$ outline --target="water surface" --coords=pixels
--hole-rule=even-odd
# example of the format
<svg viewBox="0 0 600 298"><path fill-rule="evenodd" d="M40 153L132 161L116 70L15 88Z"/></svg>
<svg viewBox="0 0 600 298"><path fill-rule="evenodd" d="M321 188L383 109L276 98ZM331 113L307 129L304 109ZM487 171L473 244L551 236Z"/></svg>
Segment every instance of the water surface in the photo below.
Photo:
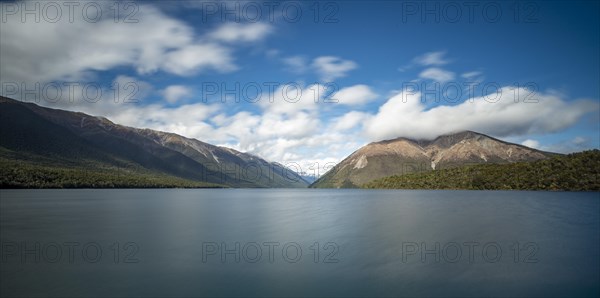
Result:
<svg viewBox="0 0 600 298"><path fill-rule="evenodd" d="M243 296L394 296L436 296L445 297L468 296L599 296L600 207L598 193L493 191L322 190L244 189L189 190L168 189L164 190L4 190L0 192L0 236L2 255L0 270L0 296L110 297Z"/></svg>

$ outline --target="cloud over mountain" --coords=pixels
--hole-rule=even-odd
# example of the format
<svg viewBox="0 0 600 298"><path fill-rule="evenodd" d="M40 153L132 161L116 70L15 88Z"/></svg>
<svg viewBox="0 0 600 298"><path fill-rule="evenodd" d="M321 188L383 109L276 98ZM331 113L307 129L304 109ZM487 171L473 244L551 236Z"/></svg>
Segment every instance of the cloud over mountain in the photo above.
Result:
<svg viewBox="0 0 600 298"><path fill-rule="evenodd" d="M590 100L580 100L568 103L557 94L547 93L536 93L537 102L528 102L525 97L530 91L522 88L518 90L508 87L500 89L497 93L469 99L457 105L439 105L428 109L422 101L421 93L402 92L390 98L365 124L365 133L370 140L378 140L395 138L399 136L417 138L433 138L443 134L466 130L473 130L500 137L522 135L533 133L550 133L562 130L574 124L584 115L593 111L597 111L599 107L598 103Z"/></svg>

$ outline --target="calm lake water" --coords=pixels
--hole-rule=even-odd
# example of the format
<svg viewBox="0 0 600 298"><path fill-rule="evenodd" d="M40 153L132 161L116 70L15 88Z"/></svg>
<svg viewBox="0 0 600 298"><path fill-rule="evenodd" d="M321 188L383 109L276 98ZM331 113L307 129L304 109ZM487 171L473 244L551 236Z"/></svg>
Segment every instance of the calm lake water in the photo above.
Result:
<svg viewBox="0 0 600 298"><path fill-rule="evenodd" d="M0 296L112 297L241 296L437 296L441 297L472 296L598 296L600 275L600 206L598 193L473 191L275 190L241 189L212 190L4 190L0 192L0 239L1 243Z"/></svg>

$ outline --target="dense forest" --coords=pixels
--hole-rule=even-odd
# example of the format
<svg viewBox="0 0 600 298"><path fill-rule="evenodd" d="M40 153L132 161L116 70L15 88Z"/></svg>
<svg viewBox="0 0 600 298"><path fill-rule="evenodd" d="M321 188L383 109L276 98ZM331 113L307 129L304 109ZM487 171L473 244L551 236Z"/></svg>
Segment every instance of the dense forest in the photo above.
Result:
<svg viewBox="0 0 600 298"><path fill-rule="evenodd" d="M467 166L406 175L392 176L376 180L363 185L363 188L410 189L456 189L479 190L543 190L596 191L600 190L600 150L592 150L531 162L522 162L507 164L490 164Z"/></svg>
<svg viewBox="0 0 600 298"><path fill-rule="evenodd" d="M0 158L0 188L193 188L224 187L220 185L194 181L189 180L153 172L142 173L138 170L130 170L122 168L102 168L92 164L88 167L75 166L69 167L68 166L58 167L55 165L46 165L14 160L9 160L4 158Z"/></svg>

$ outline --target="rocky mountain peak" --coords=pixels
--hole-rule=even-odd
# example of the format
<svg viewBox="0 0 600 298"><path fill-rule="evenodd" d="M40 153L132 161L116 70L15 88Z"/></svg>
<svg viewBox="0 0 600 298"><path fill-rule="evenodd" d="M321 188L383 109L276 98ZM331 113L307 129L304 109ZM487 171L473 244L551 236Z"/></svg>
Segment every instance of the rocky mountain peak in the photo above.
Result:
<svg viewBox="0 0 600 298"><path fill-rule="evenodd" d="M553 154L516 144L510 143L473 131L462 131L456 133L439 136L431 140L400 137L395 139L371 143L361 148L346 158L312 185L318 187L337 187L358 186L375 179L393 175L435 170L473 164L488 163L508 163L522 161L529 161L547 158Z"/></svg>

